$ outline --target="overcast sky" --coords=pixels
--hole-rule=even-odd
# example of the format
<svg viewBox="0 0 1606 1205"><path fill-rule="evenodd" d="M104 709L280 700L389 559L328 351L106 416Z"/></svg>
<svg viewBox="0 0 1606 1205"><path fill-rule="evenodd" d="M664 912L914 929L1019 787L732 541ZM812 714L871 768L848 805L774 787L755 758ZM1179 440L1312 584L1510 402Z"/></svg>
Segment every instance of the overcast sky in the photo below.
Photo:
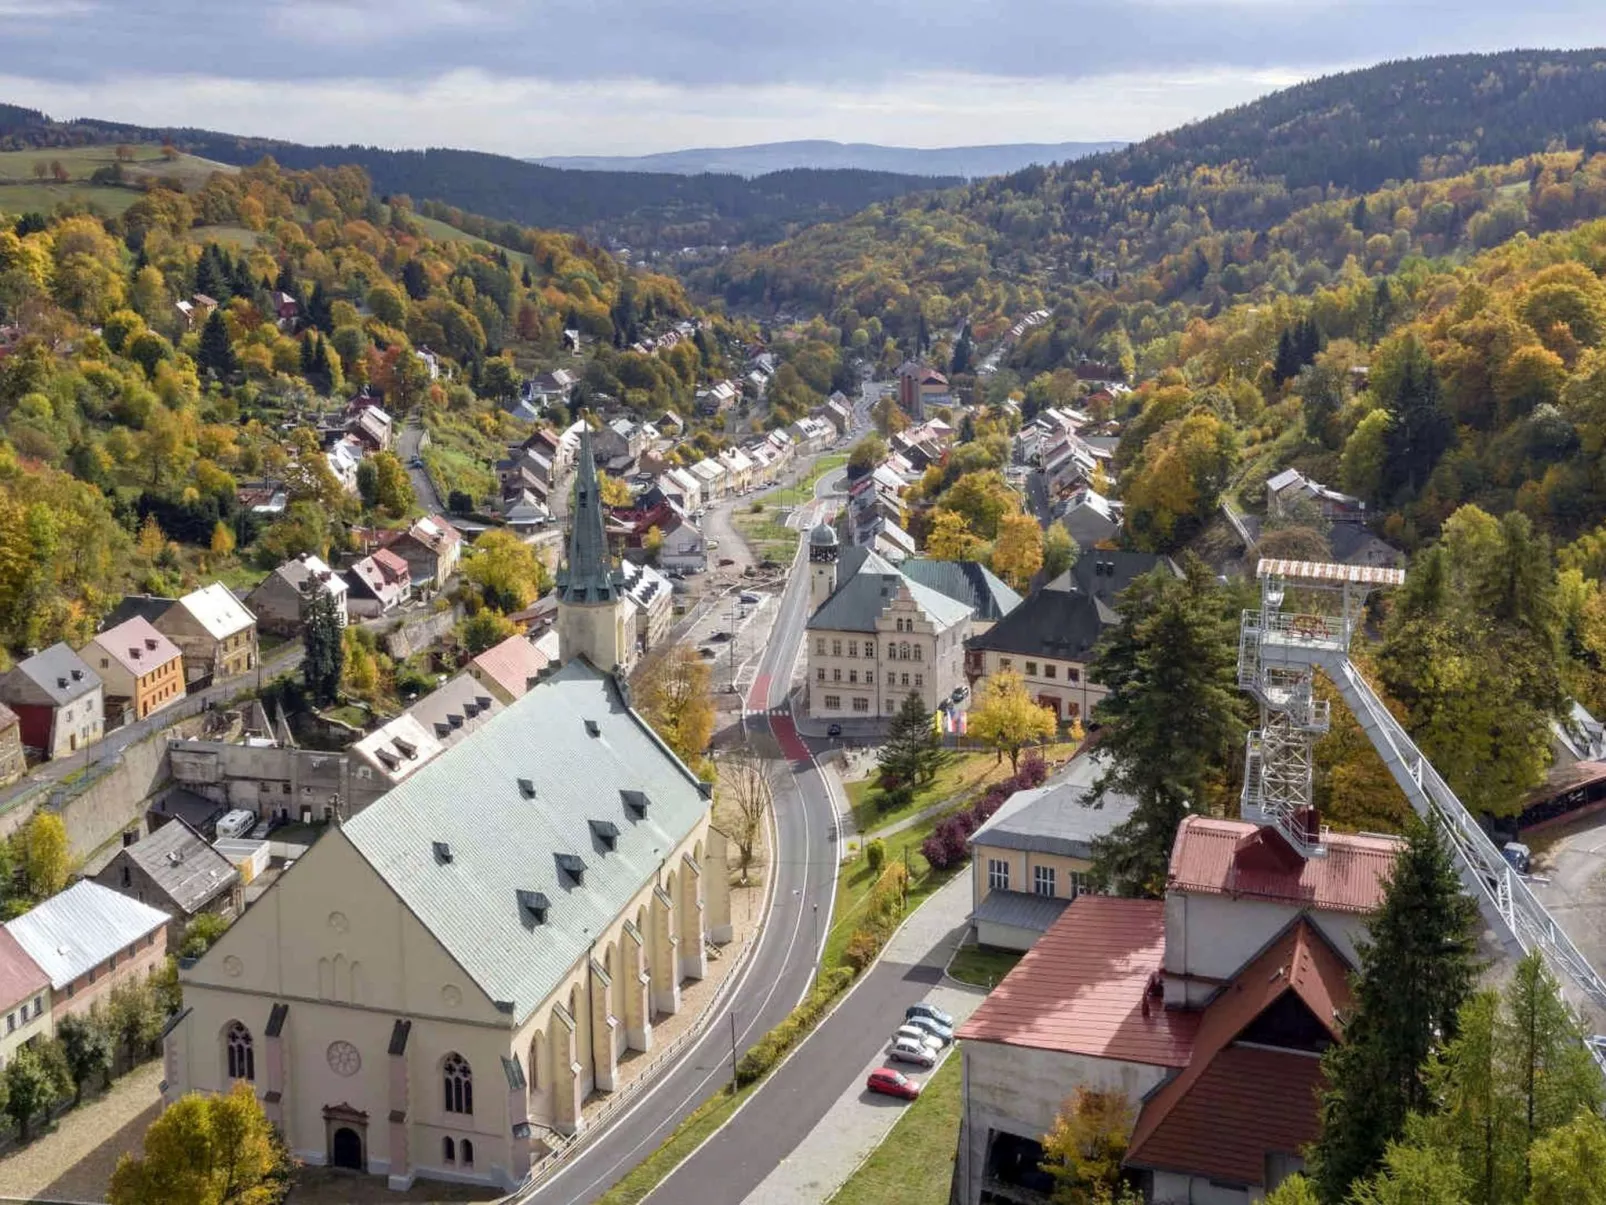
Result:
<svg viewBox="0 0 1606 1205"><path fill-rule="evenodd" d="M1528 45L1606 45L1606 2L1595 0L1095 0L425 0L0 0L0 99L39 108L56 117L92 116L151 125L187 125L315 143L467 147L519 155L622 154L806 137L920 146L1139 138L1314 75L1391 58Z"/></svg>

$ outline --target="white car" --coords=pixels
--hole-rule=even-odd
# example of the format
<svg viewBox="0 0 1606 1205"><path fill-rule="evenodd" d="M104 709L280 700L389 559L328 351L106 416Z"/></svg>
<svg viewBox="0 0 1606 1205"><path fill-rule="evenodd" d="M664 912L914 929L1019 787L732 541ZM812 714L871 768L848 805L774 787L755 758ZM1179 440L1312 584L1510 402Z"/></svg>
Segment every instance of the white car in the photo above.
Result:
<svg viewBox="0 0 1606 1205"><path fill-rule="evenodd" d="M898 1038L893 1041L888 1051L888 1057L894 1060L911 1063L924 1068L934 1067L937 1057L928 1046L922 1042L910 1039Z"/></svg>
<svg viewBox="0 0 1606 1205"><path fill-rule="evenodd" d="M913 1024L905 1024L897 1029L892 1036L893 1042L906 1040L918 1042L934 1052L942 1049L943 1044L940 1038L923 1030Z"/></svg>

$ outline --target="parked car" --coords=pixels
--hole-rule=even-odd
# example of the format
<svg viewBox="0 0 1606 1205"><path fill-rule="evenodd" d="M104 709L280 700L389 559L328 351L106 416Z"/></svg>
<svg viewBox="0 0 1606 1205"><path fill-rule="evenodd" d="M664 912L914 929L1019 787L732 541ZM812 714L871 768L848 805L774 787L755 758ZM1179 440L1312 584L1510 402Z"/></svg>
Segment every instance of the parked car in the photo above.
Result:
<svg viewBox="0 0 1606 1205"><path fill-rule="evenodd" d="M734 566L735 562L732 558L720 558L718 561L718 567L723 568Z"/></svg>
<svg viewBox="0 0 1606 1205"><path fill-rule="evenodd" d="M841 736L843 731L841 724L832 722L828 727L827 732L828 737L835 738Z"/></svg>
<svg viewBox="0 0 1606 1205"><path fill-rule="evenodd" d="M917 1016L923 1016L928 1017L951 1029L954 1027L954 1020L951 1015L932 1004L922 1001L912 1005L906 1009L906 1020L912 1019Z"/></svg>
<svg viewBox="0 0 1606 1205"><path fill-rule="evenodd" d="M894 1041L907 1040L919 1042L935 1053L940 1051L945 1044L941 1039L922 1028L909 1023L898 1028L892 1036Z"/></svg>
<svg viewBox="0 0 1606 1205"><path fill-rule="evenodd" d="M945 1025L931 1017L923 1014L906 1017L905 1024L899 1032L903 1029L914 1028L937 1040L943 1047L952 1043L954 1035L952 1027Z"/></svg>
<svg viewBox="0 0 1606 1205"><path fill-rule="evenodd" d="M888 1050L888 1057L897 1061L908 1062L926 1068L934 1067L937 1056L922 1042L911 1039L898 1039L893 1041Z"/></svg>
<svg viewBox="0 0 1606 1205"><path fill-rule="evenodd" d="M760 596L754 592L744 591L739 594L739 602L744 605L757 605L760 601Z"/></svg>
<svg viewBox="0 0 1606 1205"><path fill-rule="evenodd" d="M720 643L728 641L732 638L730 631L718 630L710 634L707 640L711 643Z"/></svg>
<svg viewBox="0 0 1606 1205"><path fill-rule="evenodd" d="M950 697L953 702L957 703L962 701L968 696L969 692L968 687L964 685L959 685L952 693Z"/></svg>
<svg viewBox="0 0 1606 1205"><path fill-rule="evenodd" d="M897 1097L908 1100L916 1099L920 1095L921 1085L897 1070L889 1067L884 1067L871 1072L865 1085L869 1091Z"/></svg>

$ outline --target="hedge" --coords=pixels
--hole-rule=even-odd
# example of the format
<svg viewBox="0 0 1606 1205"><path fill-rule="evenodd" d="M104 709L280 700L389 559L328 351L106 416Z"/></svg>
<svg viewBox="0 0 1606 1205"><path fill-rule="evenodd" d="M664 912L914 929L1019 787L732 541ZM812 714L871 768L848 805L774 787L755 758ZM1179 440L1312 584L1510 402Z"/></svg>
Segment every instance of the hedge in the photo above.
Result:
<svg viewBox="0 0 1606 1205"><path fill-rule="evenodd" d="M841 967L823 972L811 994L780 1023L767 1033L739 1060L736 1071L736 1085L741 1087L756 1081L776 1066L790 1049L815 1025L834 999L852 982L855 974L851 968Z"/></svg>

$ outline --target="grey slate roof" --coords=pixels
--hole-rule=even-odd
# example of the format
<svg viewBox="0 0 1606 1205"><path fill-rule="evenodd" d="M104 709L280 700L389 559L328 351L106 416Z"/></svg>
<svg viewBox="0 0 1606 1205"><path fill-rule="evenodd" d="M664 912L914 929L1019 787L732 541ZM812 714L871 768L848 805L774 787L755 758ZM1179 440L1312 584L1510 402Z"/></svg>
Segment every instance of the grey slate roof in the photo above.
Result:
<svg viewBox="0 0 1606 1205"><path fill-rule="evenodd" d="M1010 891L992 890L970 916L972 921L1028 930L1041 933L1047 930L1060 916L1071 902L1071 898L1042 896Z"/></svg>
<svg viewBox="0 0 1606 1205"><path fill-rule="evenodd" d="M1044 586L990 629L967 640L966 648L991 650L1016 655L1085 663L1105 629L1118 619L1109 606L1090 594L1072 588L1066 575Z"/></svg>
<svg viewBox="0 0 1606 1205"><path fill-rule="evenodd" d="M418 700L407 712L447 748L451 747L488 724L488 718L502 710L502 704L492 696L490 691L465 670L434 691Z"/></svg>
<svg viewBox="0 0 1606 1205"><path fill-rule="evenodd" d="M177 603L178 599L151 595L129 595L124 597L102 622L100 631L107 631L131 618L140 617L153 624L173 606Z"/></svg>
<svg viewBox="0 0 1606 1205"><path fill-rule="evenodd" d="M1092 841L1106 835L1132 815L1137 800L1110 792L1095 805L1089 805L1090 790L1070 783L1015 792L970 838L971 844L1086 859L1093 858Z"/></svg>
<svg viewBox="0 0 1606 1205"><path fill-rule="evenodd" d="M963 561L955 562L915 558L903 561L900 570L905 576L969 606L978 620L994 622L1008 614L1023 601L1020 595L978 561Z"/></svg>
<svg viewBox="0 0 1606 1205"><path fill-rule="evenodd" d="M215 897L231 888L239 876L238 871L181 818L176 818L121 852L148 873L156 884L185 915L191 915Z"/></svg>
<svg viewBox="0 0 1606 1205"><path fill-rule="evenodd" d="M1071 581L1077 589L1097 596L1112 604L1135 578L1162 567L1178 578L1182 573L1169 557L1151 553L1116 550L1095 550L1084 550L1069 571Z"/></svg>
<svg viewBox="0 0 1606 1205"><path fill-rule="evenodd" d="M806 626L810 629L875 632L877 620L902 586L906 586L917 605L943 629L968 618L970 606L905 576L874 552L867 552L851 576L839 581L838 587L821 605ZM839 573L844 572L844 561L839 558Z"/></svg>
<svg viewBox="0 0 1606 1205"><path fill-rule="evenodd" d="M60 642L18 663L4 681L5 696L14 702L62 707L101 687L102 681L83 659L64 642Z"/></svg>
<svg viewBox="0 0 1606 1205"><path fill-rule="evenodd" d="M708 806L696 779L621 700L610 678L577 659L532 689L472 737L441 755L344 825L342 833L492 1000L506 1003L519 1020L543 1001L587 952L593 939L658 871L664 857L706 814ZM518 892L542 893L550 903L543 924L523 916ZM557 855L577 855L586 865L581 887L559 869ZM608 851L591 826L593 821L611 821L619 831L614 851ZM641 791L649 801L644 818L625 804L625 791ZM434 842L449 846L450 861L436 857ZM529 780L535 796L528 799L519 779Z"/></svg>
<svg viewBox="0 0 1606 1205"><path fill-rule="evenodd" d="M27 913L7 923L6 928L36 963L49 975L56 991L122 950L168 924L166 913L88 880L82 880L60 893L46 900Z"/></svg>
<svg viewBox="0 0 1606 1205"><path fill-rule="evenodd" d="M617 599L619 584L612 566L606 537L603 509L589 429L585 428L580 432L578 464L567 563L558 575L558 588L564 602L581 604L613 602Z"/></svg>

